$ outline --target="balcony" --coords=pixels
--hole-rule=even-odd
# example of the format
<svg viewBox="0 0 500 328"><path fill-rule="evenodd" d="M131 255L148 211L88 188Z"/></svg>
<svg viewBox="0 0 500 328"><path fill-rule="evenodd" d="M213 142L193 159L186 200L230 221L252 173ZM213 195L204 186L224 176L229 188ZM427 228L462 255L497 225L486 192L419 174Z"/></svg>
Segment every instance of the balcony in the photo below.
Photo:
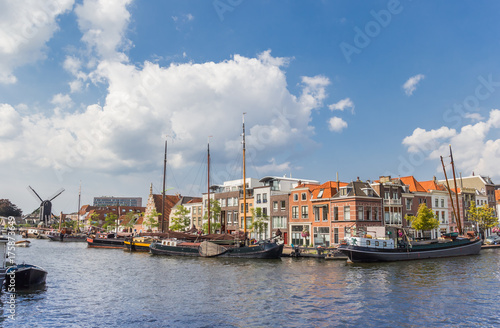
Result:
<svg viewBox="0 0 500 328"><path fill-rule="evenodd" d="M384 205L401 205L402 203L401 199L384 199Z"/></svg>

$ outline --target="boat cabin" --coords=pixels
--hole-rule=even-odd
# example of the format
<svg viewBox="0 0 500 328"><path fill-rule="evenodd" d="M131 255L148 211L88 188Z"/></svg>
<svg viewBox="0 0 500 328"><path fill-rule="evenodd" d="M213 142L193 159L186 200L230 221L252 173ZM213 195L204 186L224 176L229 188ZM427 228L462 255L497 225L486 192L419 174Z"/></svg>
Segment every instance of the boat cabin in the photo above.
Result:
<svg viewBox="0 0 500 328"><path fill-rule="evenodd" d="M345 237L345 242L349 245L355 246L375 248L382 249L393 249L395 248L395 244L393 239L377 239L373 238L355 237L347 237L346 239Z"/></svg>
<svg viewBox="0 0 500 328"><path fill-rule="evenodd" d="M177 246L178 242L179 241L175 238L171 238L173 239L168 239L162 240L161 244L165 246Z"/></svg>

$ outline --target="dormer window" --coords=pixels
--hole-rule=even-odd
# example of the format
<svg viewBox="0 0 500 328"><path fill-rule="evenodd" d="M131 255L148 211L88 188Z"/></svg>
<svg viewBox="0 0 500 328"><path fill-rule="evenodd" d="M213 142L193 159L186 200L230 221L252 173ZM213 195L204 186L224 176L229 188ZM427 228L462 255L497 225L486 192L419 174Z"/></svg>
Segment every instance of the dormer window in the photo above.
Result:
<svg viewBox="0 0 500 328"><path fill-rule="evenodd" d="M340 191L340 195L343 196L347 196L348 192L347 188L341 188Z"/></svg>
<svg viewBox="0 0 500 328"><path fill-rule="evenodd" d="M302 201L306 201L307 199L307 194L306 193L302 193L301 195L301 199Z"/></svg>
<svg viewBox="0 0 500 328"><path fill-rule="evenodd" d="M324 189L320 189L319 193L318 194L317 198L322 198L324 191Z"/></svg>

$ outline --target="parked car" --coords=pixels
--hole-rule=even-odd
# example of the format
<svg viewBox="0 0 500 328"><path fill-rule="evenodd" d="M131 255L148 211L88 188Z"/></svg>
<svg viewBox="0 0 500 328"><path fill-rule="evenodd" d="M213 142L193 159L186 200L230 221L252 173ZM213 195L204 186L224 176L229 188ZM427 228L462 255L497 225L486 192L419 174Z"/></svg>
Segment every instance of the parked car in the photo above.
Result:
<svg viewBox="0 0 500 328"><path fill-rule="evenodd" d="M500 244L500 236L496 235L491 235L484 240L484 244L491 245L493 245Z"/></svg>

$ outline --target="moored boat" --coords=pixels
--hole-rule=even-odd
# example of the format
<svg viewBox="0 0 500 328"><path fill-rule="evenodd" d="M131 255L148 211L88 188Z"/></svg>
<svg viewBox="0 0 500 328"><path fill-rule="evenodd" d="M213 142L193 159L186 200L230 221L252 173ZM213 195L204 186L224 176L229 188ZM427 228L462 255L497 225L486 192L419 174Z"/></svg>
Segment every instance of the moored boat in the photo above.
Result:
<svg viewBox="0 0 500 328"><path fill-rule="evenodd" d="M136 236L138 237L129 238L124 240L124 250L127 250L133 252L149 252L150 250L150 244L154 241L153 237L145 236Z"/></svg>
<svg viewBox="0 0 500 328"><path fill-rule="evenodd" d="M28 240L18 240L20 241L16 241L14 245L17 247L29 247L31 242Z"/></svg>
<svg viewBox="0 0 500 328"><path fill-rule="evenodd" d="M106 248L123 249L124 245L125 236L117 236L113 233L97 233L94 235L90 235L87 239L87 246L90 248Z"/></svg>
<svg viewBox="0 0 500 328"><path fill-rule="evenodd" d="M66 242L83 242L87 241L87 235L85 234L72 234L56 233L58 234L53 234L48 236L49 240L53 241Z"/></svg>
<svg viewBox="0 0 500 328"><path fill-rule="evenodd" d="M477 238L472 238L458 237L453 240L445 239L429 243L412 243L408 241L396 243L393 239L375 239L359 237L346 238L346 243L339 245L338 250L347 256L351 262L381 262L424 259L474 255L479 254L481 247L481 239Z"/></svg>
<svg viewBox="0 0 500 328"><path fill-rule="evenodd" d="M46 283L47 271L44 269L35 265L25 264L19 264L8 267L6 271L6 275L5 284L9 286L10 289L13 285L17 289L23 289L36 287Z"/></svg>
<svg viewBox="0 0 500 328"><path fill-rule="evenodd" d="M271 242L263 242L252 245L246 246L240 243L232 243L229 245L223 245L219 243L215 243L210 241L196 242L183 241L173 238L151 243L150 248L152 254L159 255L180 256L203 257L223 257L244 258L267 259L276 259L281 257L284 245Z"/></svg>

